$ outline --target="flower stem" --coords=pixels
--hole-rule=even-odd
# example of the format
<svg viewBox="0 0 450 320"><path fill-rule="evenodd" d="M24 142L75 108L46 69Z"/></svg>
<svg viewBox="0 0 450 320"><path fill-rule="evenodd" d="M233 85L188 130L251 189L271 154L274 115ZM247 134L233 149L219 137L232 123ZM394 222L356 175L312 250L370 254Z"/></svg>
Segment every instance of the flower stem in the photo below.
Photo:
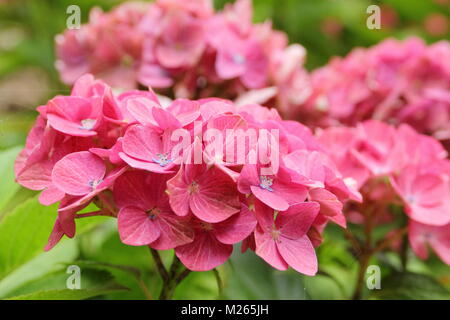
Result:
<svg viewBox="0 0 450 320"><path fill-rule="evenodd" d="M358 276L357 280L356 285L352 299L355 300L360 300L362 296L362 290L364 282L365 274L367 268L370 260L372 256L372 252L364 252L361 256L359 260L359 267Z"/></svg>
<svg viewBox="0 0 450 320"><path fill-rule="evenodd" d="M212 270L215 276L218 288L218 293L220 298L222 296L223 288L223 283L221 278L220 275L219 271L216 268Z"/></svg>
<svg viewBox="0 0 450 320"><path fill-rule="evenodd" d="M168 281L169 277L169 275L159 254L157 250L154 249L149 247L151 253L154 260L156 264L157 269L164 283L165 283Z"/></svg>
<svg viewBox="0 0 450 320"><path fill-rule="evenodd" d="M179 259L175 255L169 271L165 267L161 258L157 250L150 248L150 251L156 264L158 272L160 275L163 282L162 288L160 293L159 300L169 300L173 297L176 287L190 274L190 270L184 267Z"/></svg>

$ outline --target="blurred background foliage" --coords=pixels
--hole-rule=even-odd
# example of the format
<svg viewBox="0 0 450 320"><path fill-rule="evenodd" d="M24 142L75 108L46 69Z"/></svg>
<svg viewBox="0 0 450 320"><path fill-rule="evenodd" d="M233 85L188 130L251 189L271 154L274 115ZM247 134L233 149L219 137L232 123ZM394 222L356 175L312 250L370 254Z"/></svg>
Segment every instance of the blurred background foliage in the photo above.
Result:
<svg viewBox="0 0 450 320"><path fill-rule="evenodd" d="M35 108L57 94L68 94L69 88L60 83L54 65L54 36L65 29L67 7L72 4L80 5L82 21L86 22L90 7L101 6L105 11L123 1L116 0L0 0L0 270L0 298L45 299L53 298L84 299L93 297L131 299L142 299L156 296L161 284L146 248L125 246L119 241L114 220L102 218L77 221L77 239L64 239L52 252L44 253L42 249L52 228L56 213L55 207L44 207L38 204L35 192L22 189L14 182L12 165L36 116ZM333 56L346 54L355 46L370 46L387 37L403 38L412 35L420 36L429 42L450 38L450 0L254 0L256 22L273 19L275 28L286 32L291 42L301 43L308 51L307 68L311 70L324 64ZM252 253L240 254L237 247L232 259L219 269L223 290L219 291L217 280L213 272L193 273L180 285L175 294L177 299L346 299L351 297L357 270L356 258L348 249L342 231L332 226L327 229L325 242L318 250L320 273L315 277L304 277L292 271L282 272L275 271ZM449 269L434 257L426 263L410 256L408 274L397 274L400 263L396 255L387 253L379 256L373 263L381 266L383 277L382 290L366 291L364 297L373 299L414 298L449 299L450 279ZM82 290L66 290L67 266L72 264L80 266L82 270ZM378 4L382 10L382 30L370 30L366 27L367 7L372 4ZM167 251L163 256L167 264L172 259L173 251ZM218 10L224 6L227 0L215 0Z"/></svg>

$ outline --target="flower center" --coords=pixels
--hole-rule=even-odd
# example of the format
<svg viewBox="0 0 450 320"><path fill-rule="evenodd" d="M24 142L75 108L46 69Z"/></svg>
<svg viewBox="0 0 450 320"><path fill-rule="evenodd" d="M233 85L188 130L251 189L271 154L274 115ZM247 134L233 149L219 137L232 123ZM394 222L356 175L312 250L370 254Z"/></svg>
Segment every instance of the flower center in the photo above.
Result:
<svg viewBox="0 0 450 320"><path fill-rule="evenodd" d="M273 192L273 189L271 187L273 184L273 179L267 176L260 176L260 187L271 192Z"/></svg>
<svg viewBox="0 0 450 320"><path fill-rule="evenodd" d="M189 187L188 189L189 193L190 194L194 194L199 192L199 186L197 182L193 181Z"/></svg>
<svg viewBox="0 0 450 320"><path fill-rule="evenodd" d="M92 130L95 124L96 120L94 119L83 119L85 120L81 120L81 124L80 129L87 130Z"/></svg>
<svg viewBox="0 0 450 320"><path fill-rule="evenodd" d="M183 51L184 49L184 45L181 43L176 43L174 46L175 50L178 51Z"/></svg>
<svg viewBox="0 0 450 320"><path fill-rule="evenodd" d="M202 222L201 221L200 226L204 231L209 231L213 230L213 228L212 224L204 222Z"/></svg>
<svg viewBox="0 0 450 320"><path fill-rule="evenodd" d="M92 180L88 182L89 186L92 187L93 190L95 190L98 185L104 181L101 179L98 180Z"/></svg>
<svg viewBox="0 0 450 320"><path fill-rule="evenodd" d="M173 161L173 160L168 157L168 153L162 154L163 153L159 153L156 155L157 156L152 158L152 161L158 164L162 167L164 167Z"/></svg>
<svg viewBox="0 0 450 320"><path fill-rule="evenodd" d="M414 204L416 200L416 197L413 195L408 195L407 194L406 199L409 204Z"/></svg>
<svg viewBox="0 0 450 320"><path fill-rule="evenodd" d="M239 54L234 54L233 57L233 61L237 64L241 65L245 63L246 59L243 55Z"/></svg>
<svg viewBox="0 0 450 320"><path fill-rule="evenodd" d="M158 216L160 213L160 209L155 207L146 211L147 214L149 219L151 220L155 220Z"/></svg>
<svg viewBox="0 0 450 320"><path fill-rule="evenodd" d="M280 230L278 230L274 227L276 226L274 226L271 231L271 237L276 241L278 241L281 234Z"/></svg>

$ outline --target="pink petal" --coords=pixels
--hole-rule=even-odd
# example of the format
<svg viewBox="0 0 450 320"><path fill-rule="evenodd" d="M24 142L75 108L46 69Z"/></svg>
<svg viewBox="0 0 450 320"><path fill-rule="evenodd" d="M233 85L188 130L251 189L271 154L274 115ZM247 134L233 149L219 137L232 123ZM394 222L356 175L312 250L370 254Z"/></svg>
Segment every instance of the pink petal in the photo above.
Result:
<svg viewBox="0 0 450 320"><path fill-rule="evenodd" d="M214 230L214 234L217 239L221 242L225 244L234 244L239 242L243 240L249 236L253 232L255 228L257 223L256 218L254 213L249 210L245 205L242 205L241 212L222 222L218 224Z"/></svg>
<svg viewBox="0 0 450 320"><path fill-rule="evenodd" d="M342 213L343 205L337 198L334 194L325 189L321 188L316 188L309 191L310 200L320 203L320 213L330 217L335 216Z"/></svg>
<svg viewBox="0 0 450 320"><path fill-rule="evenodd" d="M46 251L50 251L62 238L64 234L64 232L61 227L60 224L59 220L57 219L55 223L51 233L49 237L48 241L44 249Z"/></svg>
<svg viewBox="0 0 450 320"><path fill-rule="evenodd" d="M410 219L408 227L408 236L410 245L412 249L418 257L424 260L428 258L428 252L427 243L428 237L426 236L429 226L416 222Z"/></svg>
<svg viewBox="0 0 450 320"><path fill-rule="evenodd" d="M76 218L75 209L74 211L58 212L58 219L60 223L61 228L68 237L70 238L74 237L76 231L75 216Z"/></svg>
<svg viewBox="0 0 450 320"><path fill-rule="evenodd" d="M139 70L138 79L142 84L156 88L167 88L173 86L173 80L165 69L156 64L152 63L146 63L144 62Z"/></svg>
<svg viewBox="0 0 450 320"><path fill-rule="evenodd" d="M200 219L207 222L214 223L222 221L228 218L240 210L240 205L238 197L238 194L233 181L230 177L217 168L213 166L199 178L197 180L198 188L198 192L192 193L190 197L190 207L193 213Z"/></svg>
<svg viewBox="0 0 450 320"><path fill-rule="evenodd" d="M440 226L450 223L450 217L448 213L448 208L450 207L450 203L447 205L442 205L434 207L426 208L428 207L423 207L416 205L411 205L406 208L406 212L410 218L418 222L431 225Z"/></svg>
<svg viewBox="0 0 450 320"><path fill-rule="evenodd" d="M129 113L139 122L144 125L155 125L156 123L153 117L152 113L152 109L159 106L157 103L151 100L142 97L138 98L127 100L126 107Z"/></svg>
<svg viewBox="0 0 450 320"><path fill-rule="evenodd" d="M221 243L209 232L198 232L195 236L194 242L175 248L176 255L187 268L193 271L208 271L224 263L230 256L234 246Z"/></svg>
<svg viewBox="0 0 450 320"><path fill-rule="evenodd" d="M96 185L100 183L103 179L106 171L105 163L98 157L87 151L82 151L69 154L56 163L52 172L52 181L56 187L68 194L75 195L85 195L95 190Z"/></svg>
<svg viewBox="0 0 450 320"><path fill-rule="evenodd" d="M289 204L301 202L305 201L307 194L307 189L305 186L294 183L286 183L279 179L275 179L273 185L272 184L273 193L282 198Z"/></svg>
<svg viewBox="0 0 450 320"><path fill-rule="evenodd" d="M288 209L289 207L289 203L284 199L280 196L276 194L275 193L264 189L258 186L251 185L250 188L254 196L267 205L275 210L280 211L284 211Z"/></svg>
<svg viewBox="0 0 450 320"><path fill-rule="evenodd" d="M56 187L52 185L50 185L50 186L42 191L39 197L39 202L44 205L48 206L59 201L64 197L65 193L60 190Z"/></svg>
<svg viewBox="0 0 450 320"><path fill-rule="evenodd" d="M154 118L158 125L162 130L173 129L181 128L182 126L178 119L169 112L161 108L153 108L152 111L153 118Z"/></svg>
<svg viewBox="0 0 450 320"><path fill-rule="evenodd" d="M158 239L161 233L156 223L150 218L146 212L140 209L132 207L126 207L121 209L118 216L118 228L121 241L126 244L136 246L147 245Z"/></svg>
<svg viewBox="0 0 450 320"><path fill-rule="evenodd" d="M184 173L181 167L177 174L171 179L167 183L167 190L168 188L170 206L177 215L181 216L185 216L189 214L190 207L189 206L189 197L188 186L186 182L184 181L183 176Z"/></svg>
<svg viewBox="0 0 450 320"><path fill-rule="evenodd" d="M246 57L247 61L246 66L246 71L241 75L241 79L244 85L249 88L253 89L260 88L266 85L268 74L268 61L267 57L264 53L260 43L253 41L249 41L246 50Z"/></svg>
<svg viewBox="0 0 450 320"><path fill-rule="evenodd" d="M120 152L119 155L121 159L125 162L131 167L137 169L145 170L150 172L161 173L172 173L173 171L168 170L169 166L163 167L156 163L144 161L145 160L140 160L133 158L122 152Z"/></svg>
<svg viewBox="0 0 450 320"><path fill-rule="evenodd" d="M295 270L306 275L313 276L317 273L318 269L318 264L317 259L314 248L307 235L295 240L283 237L280 237L280 242L276 244L281 255L290 267L291 266Z"/></svg>
<svg viewBox="0 0 450 320"><path fill-rule="evenodd" d="M162 214L157 217L156 222L158 226L161 231L160 237L155 241L150 244L150 248L151 247L158 250L166 250L175 248L192 242L194 238L194 234L193 230L186 221L183 220L173 214Z"/></svg>
<svg viewBox="0 0 450 320"><path fill-rule="evenodd" d="M88 99L76 97L59 97L50 101L48 105L49 107L47 116L48 122L54 129L63 133L74 136L86 137L87 136L93 136L97 134L94 130L82 128L82 120L91 119L95 121L93 128L97 126L99 114L92 114L92 102Z"/></svg>
<svg viewBox="0 0 450 320"><path fill-rule="evenodd" d="M141 171L131 171L124 174L117 179L114 185L113 193L115 202L118 207L122 208L130 206L136 207L145 210L149 209L155 205L156 201L156 197L152 197L153 192L149 192L149 185L146 184L146 180L147 174Z"/></svg>
<svg viewBox="0 0 450 320"><path fill-rule="evenodd" d="M233 112L235 111L235 107L231 102L227 100L217 99L208 99L208 100L200 105L200 112L202 117L204 121L207 121L212 117L216 115L223 114L229 112Z"/></svg>
<svg viewBox="0 0 450 320"><path fill-rule="evenodd" d="M293 170L301 175L310 179L312 183L322 183L322 187L325 180L325 170L322 164L323 162L318 152L312 152L304 150L299 150L289 154L283 159L287 167Z"/></svg>
<svg viewBox="0 0 450 320"><path fill-rule="evenodd" d="M270 234L265 232L258 226L255 231L255 240L256 248L255 253L276 269L281 270L288 270L288 265L281 255L276 245L275 241Z"/></svg>
<svg viewBox="0 0 450 320"><path fill-rule="evenodd" d="M216 64L216 70L219 77L223 79L230 79L238 77L244 74L246 70L245 63L239 63L235 61L242 59L244 62L245 58L244 53L238 52L231 52L227 50L220 50L217 55Z"/></svg>
<svg viewBox="0 0 450 320"><path fill-rule="evenodd" d="M123 139L123 149L126 154L131 157L149 162L159 153L162 153L162 144L160 136L156 131L148 127L140 126L142 125L137 125L128 129Z"/></svg>
<svg viewBox="0 0 450 320"><path fill-rule="evenodd" d="M171 104L167 109L170 113L176 116L176 117L183 127L188 125L195 121L195 120L199 118L200 114L200 106L198 102L185 99L177 99L171 103Z"/></svg>
<svg viewBox="0 0 450 320"><path fill-rule="evenodd" d="M276 219L276 224L279 228L283 237L294 239L297 239L304 236L307 233L317 216L320 208L319 204L315 202L305 202L303 203L293 204L287 211L281 212L278 215Z"/></svg>
<svg viewBox="0 0 450 320"><path fill-rule="evenodd" d="M51 177L53 166L52 161L42 161L34 164L22 170L20 174L18 175L17 180L18 183L27 188L33 190L42 190L51 185L52 185Z"/></svg>

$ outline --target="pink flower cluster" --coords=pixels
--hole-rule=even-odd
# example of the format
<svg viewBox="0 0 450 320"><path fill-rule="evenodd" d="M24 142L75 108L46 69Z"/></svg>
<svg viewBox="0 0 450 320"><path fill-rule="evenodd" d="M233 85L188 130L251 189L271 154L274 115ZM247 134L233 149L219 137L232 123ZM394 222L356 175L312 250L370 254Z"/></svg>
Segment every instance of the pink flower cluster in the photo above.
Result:
<svg viewBox="0 0 450 320"><path fill-rule="evenodd" d="M16 160L15 169L17 181L28 189L42 190L39 200L45 206L59 201L58 217L46 248L51 249L64 235L74 237L77 219L96 215L117 216L119 234L123 243L136 246L147 245L156 250L175 249L175 253L187 268L197 271L209 270L225 262L232 253L233 244L243 241L243 249L250 248L275 268L285 270L289 266L302 273L313 276L317 271L317 261L314 248L322 242L321 233L329 220L345 227L345 219L342 213L343 201L350 197L357 200L360 195L342 177L307 127L295 122L282 120L276 111L256 105L238 106L227 100L212 98L194 101L177 99L164 109L152 91L128 91L116 96L108 85L86 74L76 82L70 96L58 96L38 108L39 116L28 137L25 147ZM235 148L229 146L241 133L245 136L250 132L256 132L256 142L246 140ZM97 204L98 211L79 213L91 203ZM263 139L263 132L269 132L268 139ZM263 153L270 148L271 154Z"/></svg>
<svg viewBox="0 0 450 320"><path fill-rule="evenodd" d="M397 128L375 120L369 120L358 124L356 127L337 127L325 129L319 133L319 141L323 144L346 179L351 179L363 195L364 201L359 204L349 202L347 212L349 221L356 223L373 223L377 224L393 222L400 208L408 217L409 240L412 248L422 260L428 257L428 244L444 262L450 265L450 162L447 158L447 153L441 144L433 138L418 133L408 125L404 124Z"/></svg>
<svg viewBox="0 0 450 320"><path fill-rule="evenodd" d="M58 62L57 67L64 82L70 85L83 74L90 73L114 86L127 89L134 88L139 84L151 87L164 95L179 98L197 99L213 96L231 99L240 98L240 104L274 101L282 112L289 112L291 106L303 103L309 93L307 72L302 68L306 52L300 45L288 46L288 40L285 34L273 30L270 22L259 24L252 24L252 7L251 0L238 0L234 4L226 6L222 12L214 13L211 0L157 0L154 4L127 3L117 7L109 13L104 13L97 9L91 12L89 23L76 30L68 30L56 38Z"/></svg>
<svg viewBox="0 0 450 320"><path fill-rule="evenodd" d="M450 42L443 41L427 46L420 38L410 38L403 41L388 39L369 49L356 48L347 56L343 58L334 58L328 65L315 71L311 77L312 95L304 107L299 109L299 117L315 126L325 127L337 125L356 125L358 122L371 119L383 121L395 125L406 123L412 126L419 132L433 136L439 140L450 140Z"/></svg>

